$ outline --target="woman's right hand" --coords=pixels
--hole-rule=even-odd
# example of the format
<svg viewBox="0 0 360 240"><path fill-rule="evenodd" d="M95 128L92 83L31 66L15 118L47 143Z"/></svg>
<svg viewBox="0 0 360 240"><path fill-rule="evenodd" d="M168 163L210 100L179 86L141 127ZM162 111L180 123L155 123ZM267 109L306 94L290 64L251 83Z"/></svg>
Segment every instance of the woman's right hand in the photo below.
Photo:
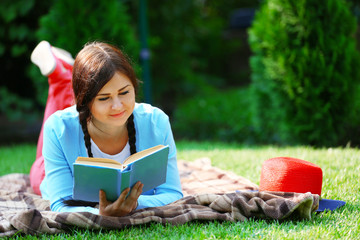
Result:
<svg viewBox="0 0 360 240"><path fill-rule="evenodd" d="M142 192L143 185L141 182L137 182L133 187L129 195L128 194L130 190L130 188L125 189L120 195L118 199L114 202L111 202L107 200L105 192L102 190L99 191L99 213L100 215L109 216L123 216L128 214L135 210L137 206L137 201Z"/></svg>

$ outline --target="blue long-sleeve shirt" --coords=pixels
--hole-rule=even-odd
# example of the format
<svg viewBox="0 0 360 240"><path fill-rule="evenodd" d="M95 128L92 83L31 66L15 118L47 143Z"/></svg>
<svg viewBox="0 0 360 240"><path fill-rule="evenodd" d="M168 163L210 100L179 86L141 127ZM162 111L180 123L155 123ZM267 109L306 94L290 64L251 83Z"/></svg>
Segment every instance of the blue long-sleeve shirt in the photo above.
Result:
<svg viewBox="0 0 360 240"><path fill-rule="evenodd" d="M40 186L41 193L43 198L50 200L52 210L60 212L76 212L85 211L99 214L98 208L86 207L75 207L67 206L63 203L63 199L69 199L72 197L73 183L73 164L79 156L87 157L88 156L84 140L84 135L79 122L78 113L75 106L73 106L61 111L58 111L49 117L44 126L44 134L43 153L45 165L45 177ZM136 132L136 144L137 152L160 144L165 145L169 145L169 155L166 182L152 190L146 192L141 195L138 200L138 208L161 206L172 202L179 199L183 196L181 190L180 179L177 167L176 148L168 116L164 112L157 108L147 104L140 104L136 103L135 108L133 113Z"/></svg>

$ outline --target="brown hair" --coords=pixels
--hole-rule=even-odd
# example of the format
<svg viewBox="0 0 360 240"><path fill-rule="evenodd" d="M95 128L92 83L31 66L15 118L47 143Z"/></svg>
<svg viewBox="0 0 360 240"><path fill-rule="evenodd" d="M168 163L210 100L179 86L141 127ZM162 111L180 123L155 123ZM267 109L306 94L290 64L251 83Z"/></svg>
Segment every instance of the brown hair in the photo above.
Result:
<svg viewBox="0 0 360 240"><path fill-rule="evenodd" d="M107 43L99 42L93 42L85 45L83 49L77 55L74 63L72 81L75 98L77 111L79 112L79 120L83 130L85 143L89 157L92 157L90 137L88 130L87 125L91 118L91 114L89 106L91 102L98 93L109 80L113 77L116 72L120 72L128 77L132 83L135 90L135 94L137 93L138 83L134 70L128 58L121 50L114 46ZM135 129L133 115L131 115L128 120L127 124L131 154L136 153L136 146Z"/></svg>

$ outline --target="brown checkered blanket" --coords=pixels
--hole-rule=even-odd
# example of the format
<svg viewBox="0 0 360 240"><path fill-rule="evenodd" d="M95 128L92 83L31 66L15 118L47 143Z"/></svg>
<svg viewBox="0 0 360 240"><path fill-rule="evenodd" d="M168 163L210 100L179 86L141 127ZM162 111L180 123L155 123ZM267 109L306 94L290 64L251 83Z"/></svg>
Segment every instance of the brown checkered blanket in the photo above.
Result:
<svg viewBox="0 0 360 240"><path fill-rule="evenodd" d="M310 219L312 214L317 208L319 201L319 196L308 193L304 194L273 192L259 192L250 190L257 190L258 186L244 178L211 166L210 160L201 159L194 162L179 161L179 169L181 176L184 198L165 206L137 210L125 217L107 217L84 212L72 213L59 213L50 211L49 202L34 194L30 187L28 175L15 173L0 177L0 236L11 236L17 233L28 234L39 234L44 233L53 234L63 232L74 226L82 228L97 229L103 228L110 229L120 229L130 226L155 222L163 224L168 223L176 225L196 220L244 221L250 218L275 219L284 219L291 217Z"/></svg>

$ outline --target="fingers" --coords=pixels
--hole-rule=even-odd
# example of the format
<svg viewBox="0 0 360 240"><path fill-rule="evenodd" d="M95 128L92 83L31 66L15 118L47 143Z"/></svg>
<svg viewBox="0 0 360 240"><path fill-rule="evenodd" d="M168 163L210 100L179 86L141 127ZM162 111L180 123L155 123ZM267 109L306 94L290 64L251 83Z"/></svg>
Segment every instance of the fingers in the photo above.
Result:
<svg viewBox="0 0 360 240"><path fill-rule="evenodd" d="M99 205L105 207L108 205L108 202L106 198L106 194L103 190L99 190Z"/></svg>
<svg viewBox="0 0 360 240"><path fill-rule="evenodd" d="M142 192L143 184L141 182L137 182L131 191L130 196L129 194L128 198L132 198L133 200L137 200L139 196L140 196Z"/></svg>
<svg viewBox="0 0 360 240"><path fill-rule="evenodd" d="M136 199L141 195L143 186L144 186L141 182L137 182L132 189L130 195L129 194L128 198L130 197Z"/></svg>
<svg viewBox="0 0 360 240"><path fill-rule="evenodd" d="M128 196L126 200L128 200L130 205L131 205L132 210L136 209L137 205L137 201L142 192L143 186L144 186L141 182L137 182L132 189L130 195Z"/></svg>
<svg viewBox="0 0 360 240"><path fill-rule="evenodd" d="M106 212L107 207L112 203L110 202L106 199L106 194L103 190L99 190L99 213L102 215L108 215L107 210Z"/></svg>
<svg viewBox="0 0 360 240"><path fill-rule="evenodd" d="M115 202L110 202L106 199L106 195L104 191L100 190L99 193L99 210L101 215L118 216L123 216L130 213L131 212L137 207L137 201L142 192L143 186L144 186L141 182L137 182L132 188L133 189L128 188L123 191Z"/></svg>
<svg viewBox="0 0 360 240"><path fill-rule="evenodd" d="M129 194L130 188L125 189L121 194L117 200L115 201L115 205L121 205L127 209L129 209L131 212L137 204L137 200L141 194L142 192L143 185L141 182L137 182L132 188L130 193Z"/></svg>
<svg viewBox="0 0 360 240"><path fill-rule="evenodd" d="M126 197L128 194L130 190L130 188L126 188L120 195L118 198L114 203L114 205L120 205L125 201Z"/></svg>

